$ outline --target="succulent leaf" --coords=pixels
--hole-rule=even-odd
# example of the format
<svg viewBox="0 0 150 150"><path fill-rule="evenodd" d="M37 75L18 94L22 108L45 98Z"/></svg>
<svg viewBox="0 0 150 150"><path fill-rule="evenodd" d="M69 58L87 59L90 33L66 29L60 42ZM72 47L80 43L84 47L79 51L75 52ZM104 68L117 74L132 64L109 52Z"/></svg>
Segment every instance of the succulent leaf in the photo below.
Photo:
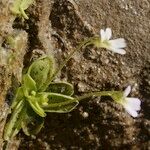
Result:
<svg viewBox="0 0 150 150"><path fill-rule="evenodd" d="M73 95L74 91L73 85L69 83L65 82L57 82L55 83L54 82L50 83L50 84L46 91L48 92L57 93L70 96Z"/></svg>
<svg viewBox="0 0 150 150"><path fill-rule="evenodd" d="M48 102L47 102L48 104L44 106L43 107L44 111L47 112L51 112L62 113L66 113L71 111L77 106L79 102L77 101L72 97L61 94L55 93L47 93Z"/></svg>
<svg viewBox="0 0 150 150"><path fill-rule="evenodd" d="M29 99L27 99L30 105L34 111L34 112L38 114L39 116L44 117L46 116L46 114L43 109L40 105L38 101L38 98L37 98L33 96L29 97L27 98Z"/></svg>
<svg viewBox="0 0 150 150"><path fill-rule="evenodd" d="M37 91L36 84L34 80L27 74L23 76L23 86L22 84L23 91L25 96L28 97L30 95L31 95L32 90L33 91Z"/></svg>
<svg viewBox="0 0 150 150"><path fill-rule="evenodd" d="M43 126L44 122L44 118L43 118L38 115L29 107L28 107L25 118L24 119L22 122L22 124L21 124L23 132L28 136L33 135L34 135L40 132L40 131Z"/></svg>
<svg viewBox="0 0 150 150"><path fill-rule="evenodd" d="M11 105L11 109L14 109L19 102L24 99L25 99L22 87L19 87L17 90L16 94Z"/></svg>
<svg viewBox="0 0 150 150"><path fill-rule="evenodd" d="M18 104L13 110L13 111L9 120L5 126L4 133L4 140L8 141L10 140L20 131L21 127L21 123L24 117L25 113L25 109L26 109L24 100L21 100Z"/></svg>
<svg viewBox="0 0 150 150"><path fill-rule="evenodd" d="M53 76L54 70L54 60L52 58L45 56L47 57L42 57L37 60L34 62L32 64L29 68L28 72L26 73L31 76L31 77L36 83L36 84L38 91L43 91L41 90L45 89L45 87L47 83L51 78Z"/></svg>
<svg viewBox="0 0 150 150"><path fill-rule="evenodd" d="M30 5L34 3L34 0L15 0L12 7L10 9L12 12L13 13L17 15L22 16L26 19L28 19L28 17L25 12L25 11Z"/></svg>

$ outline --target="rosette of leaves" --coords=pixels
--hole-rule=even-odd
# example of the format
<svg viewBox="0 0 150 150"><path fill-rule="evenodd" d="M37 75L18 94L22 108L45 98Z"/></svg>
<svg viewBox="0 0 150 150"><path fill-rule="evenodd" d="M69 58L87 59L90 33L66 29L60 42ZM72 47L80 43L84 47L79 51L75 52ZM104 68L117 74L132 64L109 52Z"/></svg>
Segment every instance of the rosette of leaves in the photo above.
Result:
<svg viewBox="0 0 150 150"><path fill-rule="evenodd" d="M43 125L44 121L44 117L45 117L47 112L64 113L70 112L72 110L78 105L78 101L74 98L72 96L74 92L74 88L73 87L70 83L64 82L52 82L53 77L54 79L55 69L55 64L53 58L46 56L40 58L33 62L27 71L23 76L22 82L16 93L16 94L11 106L11 113L7 123L6 124L4 132L4 140L8 141L10 140L22 129L26 135L30 135L38 133L41 129Z"/></svg>

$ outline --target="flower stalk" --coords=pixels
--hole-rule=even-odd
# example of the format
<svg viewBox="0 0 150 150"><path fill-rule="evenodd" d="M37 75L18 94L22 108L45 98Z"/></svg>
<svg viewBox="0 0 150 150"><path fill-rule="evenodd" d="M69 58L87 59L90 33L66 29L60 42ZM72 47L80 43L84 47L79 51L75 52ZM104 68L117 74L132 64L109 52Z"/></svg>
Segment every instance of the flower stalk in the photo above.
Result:
<svg viewBox="0 0 150 150"><path fill-rule="evenodd" d="M86 40L82 42L81 42L77 48L71 51L71 52L59 67L53 75L53 78L52 76L50 83L52 81L63 68L67 63L73 56L75 53L76 52L82 49L82 48L92 44L93 42L93 38L90 38Z"/></svg>
<svg viewBox="0 0 150 150"><path fill-rule="evenodd" d="M58 104L62 106L65 105L70 104L70 103L78 101L79 102L83 100L87 99L94 96L95 98L95 96L99 97L104 96L111 96L109 97L113 98L113 95L117 95L115 96L122 94L122 91L98 91L96 92L92 92L85 94L81 96L76 97L68 101L61 102ZM57 104L51 104L51 107L55 107L59 105Z"/></svg>
<svg viewBox="0 0 150 150"><path fill-rule="evenodd" d="M79 44L79 46L75 49L71 51L71 52L59 67L55 72L56 73L54 73L52 78L50 78L49 83L48 81L47 86L57 75L63 68L72 57L73 57L74 53L89 45L93 45L99 48L105 48L114 52L122 55L126 53L124 49L122 49L126 47L126 43L124 39L123 38L119 38L114 40L110 40L111 36L112 36L112 32L110 28L106 28L106 30L101 29L100 32L100 37L93 37L89 38L86 40L85 40Z"/></svg>

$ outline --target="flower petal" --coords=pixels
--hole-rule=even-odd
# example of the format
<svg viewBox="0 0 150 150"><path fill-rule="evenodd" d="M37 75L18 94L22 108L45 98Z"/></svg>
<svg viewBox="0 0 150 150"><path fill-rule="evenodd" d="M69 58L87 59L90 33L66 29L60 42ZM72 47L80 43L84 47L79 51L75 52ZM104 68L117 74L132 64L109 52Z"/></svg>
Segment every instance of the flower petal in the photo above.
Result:
<svg viewBox="0 0 150 150"><path fill-rule="evenodd" d="M109 50L114 51L112 52L116 53L123 55L127 53L126 52L124 49L117 49L109 48Z"/></svg>
<svg viewBox="0 0 150 150"><path fill-rule="evenodd" d="M137 117L138 115L137 111L133 110L129 105L124 105L125 110L133 117Z"/></svg>
<svg viewBox="0 0 150 150"><path fill-rule="evenodd" d="M139 110L141 109L141 105L140 107L141 103L140 99L136 98L126 98L126 103L134 110L140 111Z"/></svg>
<svg viewBox="0 0 150 150"><path fill-rule="evenodd" d="M105 32L102 28L100 31L100 36L102 41L104 41L106 39L105 36Z"/></svg>
<svg viewBox="0 0 150 150"><path fill-rule="evenodd" d="M111 38L112 34L112 30L110 28L106 28L105 35L105 40L109 40Z"/></svg>
<svg viewBox="0 0 150 150"><path fill-rule="evenodd" d="M129 85L124 91L124 96L127 97L131 91L131 86Z"/></svg>
<svg viewBox="0 0 150 150"><path fill-rule="evenodd" d="M109 44L110 44L112 48L116 49L125 48L126 47L126 43L124 39L122 38L117 38L119 39L109 40Z"/></svg>

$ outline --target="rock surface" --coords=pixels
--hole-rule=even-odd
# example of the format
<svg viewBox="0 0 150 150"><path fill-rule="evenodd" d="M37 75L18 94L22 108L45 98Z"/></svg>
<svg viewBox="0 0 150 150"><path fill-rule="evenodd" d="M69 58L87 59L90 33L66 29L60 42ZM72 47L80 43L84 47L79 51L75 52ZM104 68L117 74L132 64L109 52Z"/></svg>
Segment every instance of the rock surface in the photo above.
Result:
<svg viewBox="0 0 150 150"><path fill-rule="evenodd" d="M80 41L94 35L98 35L101 28L109 27L113 30L113 38L124 37L127 42L126 55L122 56L115 54L104 49L97 49L92 47L88 47L81 52L77 52L74 56L68 63L58 78L62 80L67 80L75 86L75 94L81 94L84 92L99 90L123 90L128 84L133 87L132 96L138 97L142 99L142 109L138 118L134 119L128 115L121 106L113 102L108 98L97 98L82 102L73 112L66 114L48 114L46 118L45 125L41 132L35 137L27 137L21 133L18 137L20 141L19 150L34 149L42 150L59 149L90 149L94 150L99 149L148 149L150 146L149 140L150 130L149 110L150 106L149 98L150 94L150 43L150 2L147 0L140 1L120 0L109 1L111 0L54 0L37 0L35 5L30 6L27 11L29 19L21 23L20 18L15 18L11 17L13 21L7 26L11 34L18 33L24 36L25 44L28 36L28 48L23 47L17 56L18 59L14 63L20 62L22 68L23 60L25 68L29 65L34 53L42 53L53 54L57 60L58 66L71 50L75 48ZM7 81L3 76L0 79L0 89L6 89L4 94L0 98L4 100L5 94L11 86L12 80L11 81L12 73L16 78L15 69L9 69L5 75L11 74ZM1 37L1 45L2 45L6 35ZM4 72L5 65L2 65L1 74ZM9 81L9 83L5 86L1 84ZM6 24L7 20L2 21ZM1 46L4 49L6 48Z"/></svg>

